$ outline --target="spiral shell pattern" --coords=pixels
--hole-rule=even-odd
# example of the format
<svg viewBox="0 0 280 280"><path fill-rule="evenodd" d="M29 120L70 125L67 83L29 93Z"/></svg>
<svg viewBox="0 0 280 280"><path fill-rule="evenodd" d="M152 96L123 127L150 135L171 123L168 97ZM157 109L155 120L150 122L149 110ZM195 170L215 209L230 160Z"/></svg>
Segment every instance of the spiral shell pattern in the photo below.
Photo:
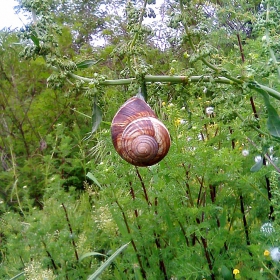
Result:
<svg viewBox="0 0 280 280"><path fill-rule="evenodd" d="M156 164L165 157L169 150L170 144L171 142L169 132L162 122L157 119L156 115L146 102L139 98L133 97L123 104L116 114L112 122L111 131L113 144L116 150L121 157L128 162L136 166L150 166Z"/></svg>

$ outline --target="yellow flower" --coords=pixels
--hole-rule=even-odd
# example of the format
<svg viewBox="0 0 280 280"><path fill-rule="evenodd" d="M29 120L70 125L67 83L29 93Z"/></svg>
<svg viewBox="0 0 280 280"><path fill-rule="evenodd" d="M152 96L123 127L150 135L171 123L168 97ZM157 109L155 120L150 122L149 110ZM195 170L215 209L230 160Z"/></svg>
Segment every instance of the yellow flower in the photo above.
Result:
<svg viewBox="0 0 280 280"><path fill-rule="evenodd" d="M166 102L162 102L162 106L165 106L166 104Z"/></svg>
<svg viewBox="0 0 280 280"><path fill-rule="evenodd" d="M264 252L264 256L266 256L266 257L270 255L270 254L269 250L265 250Z"/></svg>
<svg viewBox="0 0 280 280"><path fill-rule="evenodd" d="M237 269L234 269L233 272L234 275L236 275L240 273L241 272Z"/></svg>
<svg viewBox="0 0 280 280"><path fill-rule="evenodd" d="M181 123L181 119L179 118L178 117L175 121L175 125L177 126Z"/></svg>

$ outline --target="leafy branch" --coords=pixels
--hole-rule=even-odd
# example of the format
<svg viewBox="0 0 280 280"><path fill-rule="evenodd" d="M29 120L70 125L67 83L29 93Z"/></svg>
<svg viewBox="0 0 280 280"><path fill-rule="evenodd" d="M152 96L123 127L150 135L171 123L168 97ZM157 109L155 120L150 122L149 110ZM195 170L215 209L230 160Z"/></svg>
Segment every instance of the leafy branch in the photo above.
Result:
<svg viewBox="0 0 280 280"><path fill-rule="evenodd" d="M199 82L203 82L210 83L208 82L216 83L234 85L235 83L230 79L226 77L221 76L217 77L208 75L192 76L179 76L157 75L145 75L143 80L147 83L153 83L158 82L170 84L176 84L181 83L185 84ZM280 100L280 92L274 89L264 85L260 84L255 81L248 82L239 80L237 86L242 86L243 85L247 87L256 91L260 92L260 90L266 92L271 96L279 100ZM137 82L136 78L128 78L126 79L120 79L112 80L108 79L99 82L99 85L107 86L124 85L128 85ZM90 83L94 82L94 79L90 78L83 77L72 73L68 73L70 77L81 80L85 82Z"/></svg>

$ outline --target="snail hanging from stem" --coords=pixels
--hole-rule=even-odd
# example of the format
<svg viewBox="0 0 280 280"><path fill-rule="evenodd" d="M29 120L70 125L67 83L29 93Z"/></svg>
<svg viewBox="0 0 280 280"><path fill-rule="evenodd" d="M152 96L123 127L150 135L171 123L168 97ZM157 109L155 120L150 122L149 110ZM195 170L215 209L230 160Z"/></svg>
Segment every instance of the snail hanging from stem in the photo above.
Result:
<svg viewBox="0 0 280 280"><path fill-rule="evenodd" d="M165 157L169 150L171 142L169 132L162 122L159 121L155 113L143 99L136 97L132 97L121 106L113 119L111 129L111 133L113 144L117 152L123 159L135 166L150 166L156 164Z"/></svg>

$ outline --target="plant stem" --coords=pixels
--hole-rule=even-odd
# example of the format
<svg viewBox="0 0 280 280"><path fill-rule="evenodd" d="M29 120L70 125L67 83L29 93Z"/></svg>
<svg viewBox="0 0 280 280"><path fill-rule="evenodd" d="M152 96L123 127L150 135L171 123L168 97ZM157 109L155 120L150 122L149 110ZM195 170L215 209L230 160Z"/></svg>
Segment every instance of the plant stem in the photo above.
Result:
<svg viewBox="0 0 280 280"><path fill-rule="evenodd" d="M245 63L245 57L243 49L241 40L240 35L241 34L237 34L238 43L241 57L242 63ZM258 119L258 115L256 109L256 108L253 97L251 95L250 97L250 101L252 109L252 110L254 114L255 119L258 121L259 117ZM260 128L260 126L258 123L257 128Z"/></svg>
<svg viewBox="0 0 280 280"><path fill-rule="evenodd" d="M194 204L191 193L189 182L190 177L189 176L189 171L190 173L189 169L187 169L184 163L182 164L185 171L186 178L186 182L185 184L187 188L186 193L186 197L187 197L189 201L191 206L192 206L193 208ZM190 169L190 164L189 167Z"/></svg>
<svg viewBox="0 0 280 280"><path fill-rule="evenodd" d="M266 176L265 175L266 186L268 195L268 199L271 203L272 198L272 194L271 190L270 181L268 177ZM268 216L269 220L273 220L274 217L273 216L274 210L273 205L270 204L270 211ZM265 159L264 160L265 162Z"/></svg>
<svg viewBox="0 0 280 280"><path fill-rule="evenodd" d="M271 279L275 279L280 280L279 276L278 278L277 276L274 272L273 274L273 270L270 268L266 266L264 262L262 262L262 264L269 274L270 274L274 277Z"/></svg>
<svg viewBox="0 0 280 280"><path fill-rule="evenodd" d="M172 84L182 83L189 84L187 83L204 82L208 82L233 85L235 84L240 85L246 81L237 80L238 82L233 81L226 77L221 76L215 77L209 75L203 76L205 75L197 76L174 76L152 75L147 75L142 79L147 83L151 82L149 83L158 82ZM253 81L247 84L248 88L252 89L259 92L264 91L271 96L279 100L280 100L280 92L264 85L260 84L255 81ZM99 84L104 86L127 85L137 82L136 78L129 78L125 79L109 80L100 81ZM94 82L94 79L84 77L71 73L67 74L73 78L81 80L85 82Z"/></svg>
<svg viewBox="0 0 280 280"><path fill-rule="evenodd" d="M58 268L54 261L53 257L52 256L48 250L47 249L46 243L43 241L42 242L43 244L47 254L51 261L52 265L54 269L55 270L59 269Z"/></svg>
<svg viewBox="0 0 280 280"><path fill-rule="evenodd" d="M269 134L268 134L257 127L252 125L249 125L250 127L257 131L260 135L264 135L268 137L269 137ZM234 112L239 119L243 122L246 123L245 119L236 111L234 111Z"/></svg>
<svg viewBox="0 0 280 280"><path fill-rule="evenodd" d="M249 233L249 229L246 218L244 204L244 199L242 194L239 195L240 201L240 206L242 215L244 230L245 231L246 243L249 247L251 243L250 242ZM252 255L251 251L250 250L249 253L251 257Z"/></svg>
<svg viewBox="0 0 280 280"><path fill-rule="evenodd" d="M14 190L15 192L15 193L19 208L23 216L25 217L25 214L22 207L18 192L18 175L16 165L16 161L12 147L12 145L10 142L10 152L12 164L13 176L14 181L12 190L11 195L11 199L12 201L12 197Z"/></svg>
<svg viewBox="0 0 280 280"><path fill-rule="evenodd" d="M208 247L207 240L203 237L201 237L201 239L203 246L205 254L205 256L207 260L208 266L211 273L211 279L214 280L215 280L215 276L213 272L213 266L210 256L208 249Z"/></svg>
<svg viewBox="0 0 280 280"><path fill-rule="evenodd" d="M142 275L145 280L146 278L146 273L143 267L143 266L140 255L139 254L135 243L132 237L131 236L130 240L136 254L138 261L138 262L140 266ZM131 231L129 226L128 221L123 209L117 200L116 199L116 204L117 204L122 214L127 231L130 236Z"/></svg>
<svg viewBox="0 0 280 280"><path fill-rule="evenodd" d="M242 62L243 64L245 62L245 58L244 53L242 46L240 35L241 34L237 34L238 43L241 56Z"/></svg>
<svg viewBox="0 0 280 280"><path fill-rule="evenodd" d="M79 258L78 253L76 247L77 249L74 239L74 237L72 229L68 215L67 210L64 204L62 202L62 206L64 210L66 219L68 224L68 226L71 236L72 244L74 249L76 260L79 261Z"/></svg>
<svg viewBox="0 0 280 280"><path fill-rule="evenodd" d="M137 175L138 179L139 178L144 194L145 199L148 205L151 205L151 202L149 200L146 188L143 180L141 176L137 167L135 167Z"/></svg>
<svg viewBox="0 0 280 280"><path fill-rule="evenodd" d="M154 232L155 239L155 243L158 250L159 256L159 265L160 269L162 272L164 276L164 279L167 280L169 279L169 276L168 278L167 273L165 265L163 260L161 251L162 251L160 242L160 238L159 235Z"/></svg>

